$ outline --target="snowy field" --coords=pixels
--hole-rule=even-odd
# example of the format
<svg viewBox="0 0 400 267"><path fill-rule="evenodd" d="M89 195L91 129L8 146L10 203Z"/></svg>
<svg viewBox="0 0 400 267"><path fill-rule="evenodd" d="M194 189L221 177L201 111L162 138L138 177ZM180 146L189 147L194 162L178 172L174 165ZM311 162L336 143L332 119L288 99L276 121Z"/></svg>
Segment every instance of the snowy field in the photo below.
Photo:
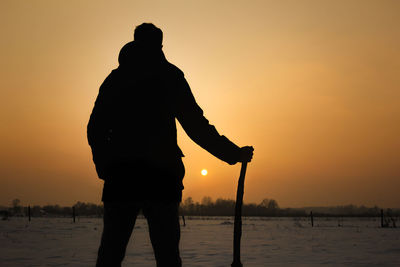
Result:
<svg viewBox="0 0 400 267"><path fill-rule="evenodd" d="M315 266L319 265L334 266L400 266L400 228L380 228L380 218L315 218L313 229L306 218L248 218L243 220L242 253L242 262L244 266ZM70 218L35 218L29 223L27 218L12 218L0 222L0 267L23 266L94 266L102 229L102 220L97 218L78 218L75 224ZM186 227L182 227L181 254L184 266L230 266L232 259L233 218L208 218L192 217L186 219ZM155 266L154 258L148 234L147 225L145 219L138 219L128 247L126 256L123 266Z"/></svg>

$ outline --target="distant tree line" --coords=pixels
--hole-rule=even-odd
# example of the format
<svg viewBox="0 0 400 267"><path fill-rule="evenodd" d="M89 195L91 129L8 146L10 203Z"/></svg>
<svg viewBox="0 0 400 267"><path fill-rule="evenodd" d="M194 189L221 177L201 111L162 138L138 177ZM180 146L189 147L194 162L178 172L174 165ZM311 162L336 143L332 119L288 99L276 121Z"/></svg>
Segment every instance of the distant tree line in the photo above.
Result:
<svg viewBox="0 0 400 267"><path fill-rule="evenodd" d="M262 216L299 217L308 216L312 210L315 217L316 216L327 217L331 216L340 217L348 217L352 216L359 217L375 217L380 216L381 208L377 207L370 207L350 205L330 207L318 207L296 208L280 208L276 200L267 198L262 200L259 204L251 203L248 204L244 203L242 209L242 216ZM218 198L215 202L209 197L203 197L202 202L194 202L192 198L188 197L180 204L180 211L182 215L197 216L234 216L235 204L234 200ZM400 216L400 209L385 209L385 215L390 216Z"/></svg>
<svg viewBox="0 0 400 267"><path fill-rule="evenodd" d="M330 207L285 208L280 208L276 200L266 198L258 204L253 203L243 204L242 213L243 216L262 216L291 217L299 217L308 216L312 210L314 216L329 217L329 216L342 217L350 216L361 217L376 217L380 215L382 209L376 206L372 207L349 205ZM211 197L205 197L199 202L195 202L191 197L187 197L180 205L180 214L187 216L234 216L235 204L234 200L219 198L213 201ZM48 216L67 217L72 216L74 208L76 216L97 217L102 217L104 211L102 203L101 205L90 203L78 202L72 206L46 205L42 206L36 205L30 207L30 213L32 217L43 217ZM22 205L20 199L14 199L11 203L11 207L0 207L0 217L5 218L11 216L27 216L28 212L28 205ZM391 218L400 216L400 209L386 209L384 212L385 217Z"/></svg>
<svg viewBox="0 0 400 267"><path fill-rule="evenodd" d="M194 202L192 198L188 197L182 202L180 206L180 210L181 214L187 215L208 216L234 216L235 206L235 200L225 199L219 198L214 202L211 197L203 197L202 202ZM280 214L283 214L283 210L280 209L278 204L276 200L272 199L265 199L259 204L243 204L242 215L245 216L276 216ZM303 216L306 214L300 212L297 216Z"/></svg>
<svg viewBox="0 0 400 267"><path fill-rule="evenodd" d="M73 210L74 208L76 216L102 217L104 212L103 205L96 205L98 204L78 202L72 206L47 205L41 206L38 205L30 206L30 213L32 217L42 217L49 216L64 217L68 217L72 216ZM27 216L28 212L28 206L22 206L20 199L14 199L11 204L11 207L0 207L0 212L2 217L11 216Z"/></svg>

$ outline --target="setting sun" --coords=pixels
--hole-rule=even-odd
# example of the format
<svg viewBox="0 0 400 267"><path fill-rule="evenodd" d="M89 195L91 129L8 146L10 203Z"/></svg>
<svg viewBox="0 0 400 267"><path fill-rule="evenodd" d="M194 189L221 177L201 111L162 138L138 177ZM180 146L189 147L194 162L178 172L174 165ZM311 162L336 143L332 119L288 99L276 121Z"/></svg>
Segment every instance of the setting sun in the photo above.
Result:
<svg viewBox="0 0 400 267"><path fill-rule="evenodd" d="M206 169L202 169L201 172L202 175L205 176L209 173L208 172Z"/></svg>

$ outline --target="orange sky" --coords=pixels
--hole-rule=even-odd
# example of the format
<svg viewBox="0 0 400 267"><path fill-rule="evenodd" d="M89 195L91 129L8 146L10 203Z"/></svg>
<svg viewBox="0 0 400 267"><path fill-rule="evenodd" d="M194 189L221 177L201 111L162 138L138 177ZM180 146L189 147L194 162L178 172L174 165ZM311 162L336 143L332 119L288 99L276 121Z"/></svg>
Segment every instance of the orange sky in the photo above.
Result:
<svg viewBox="0 0 400 267"><path fill-rule="evenodd" d="M164 31L164 50L168 59L183 70L197 100L204 110L206 116L221 132L239 145L253 145L255 149L254 161L249 165L245 188L245 202L260 202L264 198L275 198L282 207L353 204L378 205L384 207L400 207L400 30L399 1L158 1L32 1L2 0L0 4L0 76L0 204L7 205L15 198L20 198L24 205L55 203L68 206L78 201L100 202L102 181L97 179L86 138L86 125L100 84L112 69L116 68L119 49L133 38L133 27L143 22L153 22ZM240 165L231 166L214 158L191 141L179 127L177 139L184 152L186 171L184 197L190 196L199 201L204 196L234 198ZM209 174L204 177L199 172L205 167Z"/></svg>

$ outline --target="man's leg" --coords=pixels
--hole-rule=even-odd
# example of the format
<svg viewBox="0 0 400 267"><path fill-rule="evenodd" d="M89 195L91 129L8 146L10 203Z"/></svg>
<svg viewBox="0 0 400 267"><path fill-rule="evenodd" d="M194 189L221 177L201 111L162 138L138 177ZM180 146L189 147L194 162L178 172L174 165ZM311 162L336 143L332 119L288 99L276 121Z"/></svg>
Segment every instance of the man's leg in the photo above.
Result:
<svg viewBox="0 0 400 267"><path fill-rule="evenodd" d="M139 205L115 202L104 202L104 227L96 265L98 267L106 266L113 267L121 266L121 263L125 255L125 251L137 217L138 213L140 209Z"/></svg>
<svg viewBox="0 0 400 267"><path fill-rule="evenodd" d="M157 267L181 267L182 265L179 253L180 227L179 223L178 210L179 204L176 202L162 203L164 202L152 202L145 205L143 209L143 212L148 221L150 237L154 252L157 264Z"/></svg>

